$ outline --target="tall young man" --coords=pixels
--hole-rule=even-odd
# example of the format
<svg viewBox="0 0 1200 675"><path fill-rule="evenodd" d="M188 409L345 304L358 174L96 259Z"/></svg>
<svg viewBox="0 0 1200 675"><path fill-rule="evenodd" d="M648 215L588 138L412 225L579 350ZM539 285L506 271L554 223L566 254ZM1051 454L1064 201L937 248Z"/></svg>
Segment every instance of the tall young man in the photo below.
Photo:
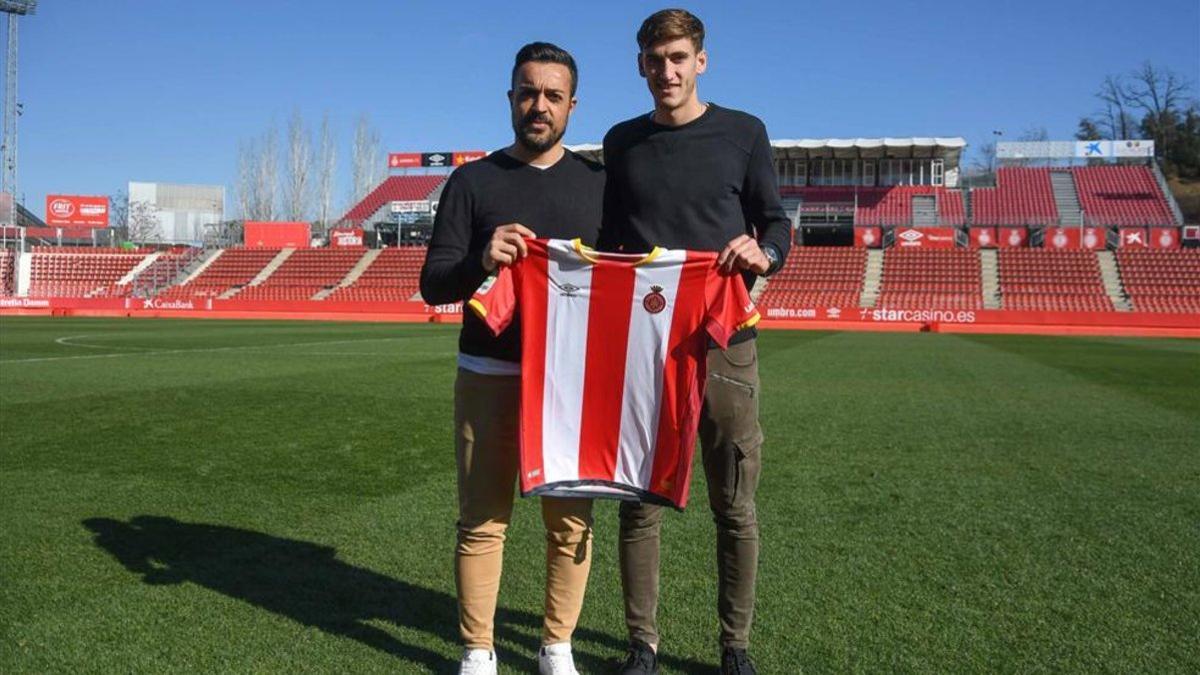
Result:
<svg viewBox="0 0 1200 675"><path fill-rule="evenodd" d="M771 150L763 122L750 115L699 101L696 79L707 69L703 23L685 10L663 10L647 18L638 32L638 67L653 97L654 111L615 125L604 138L607 184L600 247L635 252L659 246L721 252L717 262L729 271L740 271L749 289L756 276L774 273L788 253L791 241L790 225L781 206ZM755 673L747 652L753 612L759 541L754 497L759 479L762 435L758 420L759 383L754 329L747 329L734 337L728 350L710 349L707 360L708 376L699 432L710 506L717 526L718 607L722 673ZM623 502L620 511L620 562L630 647L622 672L629 675L657 674L657 618L661 506Z"/></svg>
<svg viewBox="0 0 1200 675"><path fill-rule="evenodd" d="M603 169L565 149L561 142L576 103L577 67L571 55L550 43L530 43L516 54L509 97L515 143L478 161L456 169L441 195L430 246L421 275L421 294L430 305L466 301L497 266L511 264L526 253L524 237L578 238L593 242L600 226L604 179ZM496 338L476 315L466 311L460 336L455 398L455 431L459 503L455 564L461 633L466 648L459 673L492 674L497 670L493 631L505 535L511 517L517 473L520 384L520 348L519 321ZM543 497L540 504L547 535L545 613L539 673L576 675L569 641L580 613L591 561L591 500Z"/></svg>

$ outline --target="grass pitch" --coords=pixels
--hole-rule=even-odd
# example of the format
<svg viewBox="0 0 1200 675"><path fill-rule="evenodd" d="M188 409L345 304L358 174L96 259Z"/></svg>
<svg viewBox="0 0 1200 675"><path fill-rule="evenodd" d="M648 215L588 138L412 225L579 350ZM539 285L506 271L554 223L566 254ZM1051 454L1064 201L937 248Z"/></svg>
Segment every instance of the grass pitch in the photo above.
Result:
<svg viewBox="0 0 1200 675"><path fill-rule="evenodd" d="M455 510L451 415L455 327L267 322L0 318L0 672L453 672L458 655L452 564ZM753 652L763 673L920 672L1198 672L1200 663L1200 341L798 332L765 332L760 339L765 471L758 498L763 545ZM668 516L664 534L661 628L666 672L708 672L716 663L714 534L699 474L687 512ZM497 633L503 672L532 672L540 628L543 547L536 505L525 499L510 530ZM575 645L581 671L606 672L625 644L615 543L615 503L600 502L592 580Z"/></svg>

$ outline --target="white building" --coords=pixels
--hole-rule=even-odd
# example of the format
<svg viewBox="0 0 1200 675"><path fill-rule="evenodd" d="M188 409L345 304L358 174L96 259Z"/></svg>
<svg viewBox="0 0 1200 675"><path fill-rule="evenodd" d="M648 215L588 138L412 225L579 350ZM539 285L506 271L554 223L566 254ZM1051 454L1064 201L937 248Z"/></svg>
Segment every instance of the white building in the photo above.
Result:
<svg viewBox="0 0 1200 675"><path fill-rule="evenodd" d="M224 187L217 185L191 185L160 183L130 182L128 188L130 229L136 238L154 242L178 244L202 244L205 234L205 226L220 223L224 218ZM131 221L148 211L157 223L157 233L147 236Z"/></svg>

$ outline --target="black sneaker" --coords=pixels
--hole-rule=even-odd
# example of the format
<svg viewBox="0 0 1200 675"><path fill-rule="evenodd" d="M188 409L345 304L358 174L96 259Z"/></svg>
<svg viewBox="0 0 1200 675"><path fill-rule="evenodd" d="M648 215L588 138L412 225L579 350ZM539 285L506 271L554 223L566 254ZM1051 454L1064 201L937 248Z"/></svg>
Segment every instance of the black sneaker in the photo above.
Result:
<svg viewBox="0 0 1200 675"><path fill-rule="evenodd" d="M727 647L723 651L721 661L721 675L757 675L757 671L745 649Z"/></svg>
<svg viewBox="0 0 1200 675"><path fill-rule="evenodd" d="M639 640L633 640L628 649L626 657L619 671L619 675L657 675L659 670L656 653L648 644Z"/></svg>

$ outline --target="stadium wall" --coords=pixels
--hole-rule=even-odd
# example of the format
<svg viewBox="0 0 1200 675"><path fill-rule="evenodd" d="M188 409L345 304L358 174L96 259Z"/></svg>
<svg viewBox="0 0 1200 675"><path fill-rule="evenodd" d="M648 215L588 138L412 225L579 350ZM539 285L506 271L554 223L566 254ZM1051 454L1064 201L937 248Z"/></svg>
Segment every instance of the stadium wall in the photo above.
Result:
<svg viewBox="0 0 1200 675"><path fill-rule="evenodd" d="M843 307L806 309L761 307L763 329L918 332L997 333L1067 335L1096 335L1200 338L1200 315L1139 312L1051 312L1029 311L904 309ZM418 302L269 301L204 299L170 300L131 298L0 298L0 315L209 318L222 319L302 319L306 320L453 323L461 322L461 304L433 306Z"/></svg>

